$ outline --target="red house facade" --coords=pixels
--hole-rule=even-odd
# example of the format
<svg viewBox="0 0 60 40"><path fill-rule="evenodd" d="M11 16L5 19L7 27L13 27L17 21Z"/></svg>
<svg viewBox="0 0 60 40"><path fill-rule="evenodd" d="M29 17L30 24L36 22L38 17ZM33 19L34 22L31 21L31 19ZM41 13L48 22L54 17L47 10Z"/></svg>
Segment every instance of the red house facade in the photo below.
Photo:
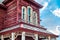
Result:
<svg viewBox="0 0 60 40"><path fill-rule="evenodd" d="M3 4L0 4L0 40L56 40L56 36L57 38L58 36L53 34L53 33L48 32L47 29L41 26L40 25L40 20L39 15L40 17L39 8L40 10L43 6L39 4L33 0L5 0L1 3Z"/></svg>

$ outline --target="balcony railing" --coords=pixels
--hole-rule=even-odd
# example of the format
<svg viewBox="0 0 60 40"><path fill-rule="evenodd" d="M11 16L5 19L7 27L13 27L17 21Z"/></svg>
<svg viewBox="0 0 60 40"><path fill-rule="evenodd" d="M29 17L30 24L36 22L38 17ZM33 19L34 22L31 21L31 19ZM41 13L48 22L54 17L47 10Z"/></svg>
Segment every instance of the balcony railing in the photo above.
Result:
<svg viewBox="0 0 60 40"><path fill-rule="evenodd" d="M15 17L13 18L8 19L3 23L7 26L12 25L14 25L14 23L20 23L21 22L32 25L39 28L41 26L39 25L35 25L31 22L29 22L26 20L20 19L20 16L17 21L17 17ZM42 29L44 28L42 27L41 27Z"/></svg>
<svg viewBox="0 0 60 40"><path fill-rule="evenodd" d="M23 24L23 27L21 28L23 28L35 31L46 33L52 34L53 33L49 32L46 30L35 27L25 24Z"/></svg>
<svg viewBox="0 0 60 40"><path fill-rule="evenodd" d="M27 23L33 25L38 26L38 24L34 25L36 24L33 24L33 22L29 22L28 20L21 19L19 18L18 22L22 22ZM40 26L40 25L39 24L39 26Z"/></svg>

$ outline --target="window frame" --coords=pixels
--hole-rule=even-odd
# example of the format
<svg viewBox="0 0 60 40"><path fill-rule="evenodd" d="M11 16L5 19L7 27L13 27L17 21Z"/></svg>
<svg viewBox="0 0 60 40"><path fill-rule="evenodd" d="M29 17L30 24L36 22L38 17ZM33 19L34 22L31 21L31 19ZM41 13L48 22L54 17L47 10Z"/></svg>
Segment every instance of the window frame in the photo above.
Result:
<svg viewBox="0 0 60 40"><path fill-rule="evenodd" d="M27 6L27 9L28 19L29 24L32 20L31 20L32 8L31 6ZM29 11L29 7L30 9L30 14Z"/></svg>
<svg viewBox="0 0 60 40"><path fill-rule="evenodd" d="M26 17L26 7L24 6L22 6L22 19L25 20L26 19L25 15ZM24 13L23 11L24 8Z"/></svg>

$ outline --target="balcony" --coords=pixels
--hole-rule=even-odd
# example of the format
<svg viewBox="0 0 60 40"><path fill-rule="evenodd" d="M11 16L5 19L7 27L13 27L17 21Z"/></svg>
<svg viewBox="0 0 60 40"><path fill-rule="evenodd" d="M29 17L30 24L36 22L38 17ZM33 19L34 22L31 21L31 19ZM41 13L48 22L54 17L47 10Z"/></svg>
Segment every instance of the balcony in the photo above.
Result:
<svg viewBox="0 0 60 40"><path fill-rule="evenodd" d="M45 30L41 28L43 27L39 28L38 27L26 24L23 24L23 22L21 27L26 29L36 31L44 33L47 33L52 34L46 30Z"/></svg>
<svg viewBox="0 0 60 40"><path fill-rule="evenodd" d="M21 19L19 15L18 21L16 16L12 18L9 18L6 20L4 22L5 27L8 28L12 26L16 25L20 23L22 23L35 27L40 28L46 30L45 28L41 27L39 26L41 25L35 25L30 22L29 22L26 20Z"/></svg>
<svg viewBox="0 0 60 40"><path fill-rule="evenodd" d="M15 29L20 27L21 28L22 28L35 31L39 32L53 34L49 32L44 28L39 26L36 26L30 23L29 22L22 19L20 19L20 16L17 21L17 17L13 17L15 18L8 19L4 21L5 29L2 29L4 30L0 32L5 32L6 31ZM20 24L21 24L21 25L20 26Z"/></svg>
<svg viewBox="0 0 60 40"><path fill-rule="evenodd" d="M18 23L21 23L21 25L17 24L18 25L12 26L4 29L3 31L0 32L5 32L6 31L12 30L20 27L20 28L28 29L28 30L38 31L38 32L42 32L42 33L49 33L49 34L53 34L47 31L47 30L44 30L44 28L41 27L39 27L27 23L24 20L20 19L20 21L17 21ZM10 20L14 20L15 18L12 19ZM7 21L6 21L7 22ZM16 21L15 21L16 22Z"/></svg>

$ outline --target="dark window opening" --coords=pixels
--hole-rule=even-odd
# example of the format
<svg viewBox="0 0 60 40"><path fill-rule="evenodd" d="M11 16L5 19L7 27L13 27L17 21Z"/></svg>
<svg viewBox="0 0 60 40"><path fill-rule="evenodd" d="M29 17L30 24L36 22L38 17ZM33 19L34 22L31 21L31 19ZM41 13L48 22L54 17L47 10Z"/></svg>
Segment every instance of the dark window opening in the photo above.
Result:
<svg viewBox="0 0 60 40"><path fill-rule="evenodd" d="M10 38L4 38L4 40L10 40Z"/></svg>

